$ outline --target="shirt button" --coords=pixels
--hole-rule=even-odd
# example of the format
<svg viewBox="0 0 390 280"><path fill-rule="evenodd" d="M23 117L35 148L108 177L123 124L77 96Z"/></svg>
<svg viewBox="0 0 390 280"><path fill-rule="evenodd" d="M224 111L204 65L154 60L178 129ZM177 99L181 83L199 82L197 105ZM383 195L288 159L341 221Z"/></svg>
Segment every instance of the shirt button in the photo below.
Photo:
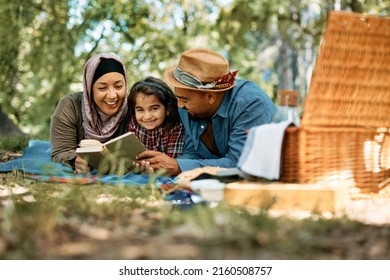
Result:
<svg viewBox="0 0 390 280"><path fill-rule="evenodd" d="M201 129L204 129L204 125L201 125Z"/></svg>

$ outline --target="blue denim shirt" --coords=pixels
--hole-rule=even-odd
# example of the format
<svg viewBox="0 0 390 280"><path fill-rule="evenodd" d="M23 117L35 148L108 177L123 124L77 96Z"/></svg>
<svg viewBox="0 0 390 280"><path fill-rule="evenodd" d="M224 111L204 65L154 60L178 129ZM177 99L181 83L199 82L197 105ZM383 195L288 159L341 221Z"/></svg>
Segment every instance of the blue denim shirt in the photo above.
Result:
<svg viewBox="0 0 390 280"><path fill-rule="evenodd" d="M226 92L221 104L212 118L212 122L213 130L216 146L221 156L217 156L211 153L199 138L205 130L207 125L207 121L191 119L186 110L179 108L179 113L183 124L185 128L185 144L183 154L177 158L180 169L184 171L206 166L215 166L229 168L236 167L247 137L246 131L252 127L271 122L272 116L276 112L276 108L269 96L254 83L250 81L237 79L235 86L230 90Z"/></svg>

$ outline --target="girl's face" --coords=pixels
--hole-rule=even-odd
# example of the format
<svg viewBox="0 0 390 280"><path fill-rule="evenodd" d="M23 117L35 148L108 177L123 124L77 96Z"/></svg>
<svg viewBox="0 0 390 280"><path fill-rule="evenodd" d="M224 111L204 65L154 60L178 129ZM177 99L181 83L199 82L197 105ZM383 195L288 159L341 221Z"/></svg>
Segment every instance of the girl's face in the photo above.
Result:
<svg viewBox="0 0 390 280"><path fill-rule="evenodd" d="M137 121L140 125L148 130L152 130L160 127L163 123L168 113L166 109L162 103L158 99L158 98L153 95L146 95L142 93L138 93L135 97L135 116Z"/></svg>
<svg viewBox="0 0 390 280"><path fill-rule="evenodd" d="M115 72L111 72L105 74L98 79L94 84L92 88L93 92L93 98L96 104L100 109L104 113L112 117L120 109L124 102L126 95L126 85L124 76L122 74Z"/></svg>

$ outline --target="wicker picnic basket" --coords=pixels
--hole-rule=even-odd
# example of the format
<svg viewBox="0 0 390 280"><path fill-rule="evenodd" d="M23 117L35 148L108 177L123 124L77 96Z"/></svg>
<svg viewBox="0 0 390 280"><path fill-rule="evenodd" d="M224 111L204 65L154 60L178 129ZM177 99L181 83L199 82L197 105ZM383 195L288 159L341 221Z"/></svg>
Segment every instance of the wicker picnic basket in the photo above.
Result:
<svg viewBox="0 0 390 280"><path fill-rule="evenodd" d="M390 18L346 12L329 12L326 28L322 39L305 104L301 127L289 127L286 132L281 181L288 182L340 184L348 184L366 192L378 191L378 185L390 176Z"/></svg>

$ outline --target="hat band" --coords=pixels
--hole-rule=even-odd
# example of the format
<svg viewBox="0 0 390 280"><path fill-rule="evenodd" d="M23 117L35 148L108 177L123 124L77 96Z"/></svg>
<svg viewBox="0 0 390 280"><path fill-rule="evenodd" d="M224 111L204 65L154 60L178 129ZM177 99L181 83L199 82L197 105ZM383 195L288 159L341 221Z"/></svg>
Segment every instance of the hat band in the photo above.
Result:
<svg viewBox="0 0 390 280"><path fill-rule="evenodd" d="M185 85L193 88L202 89L214 89L216 85L216 83L215 82L207 83L203 83L198 79L187 72L186 72L182 70L178 67L176 67L173 73L173 75L177 81Z"/></svg>

